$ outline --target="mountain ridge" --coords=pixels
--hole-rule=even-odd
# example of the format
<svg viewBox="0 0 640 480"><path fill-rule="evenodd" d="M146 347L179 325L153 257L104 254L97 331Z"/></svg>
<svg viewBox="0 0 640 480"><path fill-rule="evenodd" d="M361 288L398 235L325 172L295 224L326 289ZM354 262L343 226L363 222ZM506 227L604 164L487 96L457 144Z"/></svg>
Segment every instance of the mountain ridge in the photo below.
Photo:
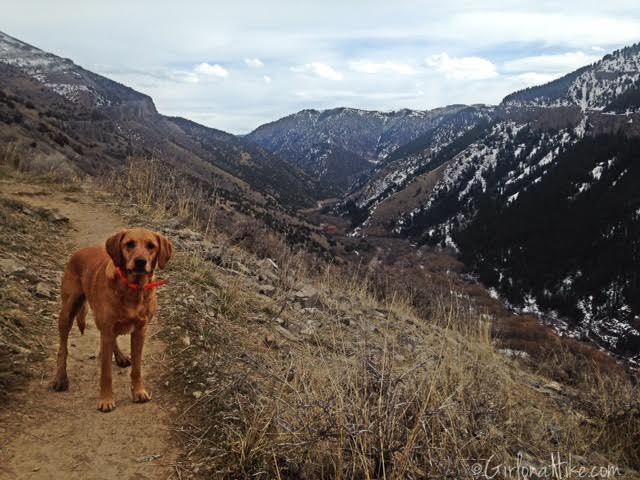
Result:
<svg viewBox="0 0 640 480"><path fill-rule="evenodd" d="M328 196L347 192L362 175L366 176L377 163L388 156L392 151L422 135L435 126L441 119L466 107L462 105L453 105L431 110L416 110L404 109L388 112L341 107L324 110L306 109L260 126L245 136L309 173L320 178Z"/></svg>
<svg viewBox="0 0 640 480"><path fill-rule="evenodd" d="M245 194L263 203L271 196L287 206L308 206L313 204L314 181L245 139L203 126L199 127L200 139L189 136L196 128L182 129L188 125L160 114L149 96L78 66L71 61L43 51L0 32L0 65L4 65L3 72L4 88L11 90L17 95L30 96L30 103L45 102L37 86L27 86L20 74L25 75L50 93L48 102L58 103L53 112L67 112L57 123L57 129L70 138L76 137L86 139L82 148L83 156L90 156L92 143L106 143L110 152L101 154L94 163L105 162L110 165L121 163L125 157L139 155L158 155L169 161L179 158L180 166L206 182L212 177L218 178L217 186L227 190L238 202L247 186L254 191ZM25 121L22 125L26 137L33 136L33 131L38 129L40 120L19 114ZM76 165L90 172L96 171L87 159L77 158ZM199 148L203 135L208 137L209 149ZM93 131L97 124L102 124L102 132ZM274 175L266 175L266 165ZM245 166L251 164L255 167L252 171ZM45 114L38 114L41 120Z"/></svg>

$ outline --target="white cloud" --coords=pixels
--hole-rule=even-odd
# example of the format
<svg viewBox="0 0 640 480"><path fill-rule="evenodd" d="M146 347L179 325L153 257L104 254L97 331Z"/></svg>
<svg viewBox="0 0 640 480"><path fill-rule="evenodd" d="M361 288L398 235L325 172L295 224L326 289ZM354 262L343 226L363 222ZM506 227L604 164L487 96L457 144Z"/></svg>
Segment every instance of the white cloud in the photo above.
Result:
<svg viewBox="0 0 640 480"><path fill-rule="evenodd" d="M541 85L549 82L559 77L561 75L544 73L534 72L526 72L516 75L515 77L517 80L526 86L532 86Z"/></svg>
<svg viewBox="0 0 640 480"><path fill-rule="evenodd" d="M256 58L245 58L244 61L246 65L250 68L260 68L264 67L264 64L260 59Z"/></svg>
<svg viewBox="0 0 640 480"><path fill-rule="evenodd" d="M186 83L199 83L199 78L197 74L193 72L175 71L177 72L172 72L167 75L167 79L177 82Z"/></svg>
<svg viewBox="0 0 640 480"><path fill-rule="evenodd" d="M519 11L512 7L471 11L455 14L434 25L430 36L438 38L441 42L447 40L466 43L472 41L476 47L500 45L514 41L547 45L557 45L582 48L586 45L598 45L607 46L634 43L640 36L640 23L636 15L615 16L606 11L598 13L598 7L590 8L582 8L585 4L577 4L573 7L575 13L558 13L556 8L547 9L542 1L539 5L532 4L524 7L525 11Z"/></svg>
<svg viewBox="0 0 640 480"><path fill-rule="evenodd" d="M322 78L334 81L339 81L343 79L343 74L337 71L332 67L326 64L319 62L312 62L307 64L291 68L292 72L303 73L309 73Z"/></svg>
<svg viewBox="0 0 640 480"><path fill-rule="evenodd" d="M212 77L225 78L229 76L229 71L217 64L212 65L205 62L201 63L194 68L194 72L199 75L206 77Z"/></svg>
<svg viewBox="0 0 640 480"><path fill-rule="evenodd" d="M495 65L489 60L479 57L451 57L446 53L443 53L430 56L426 60L426 64L434 69L448 78L459 80L479 80L493 78L499 75Z"/></svg>
<svg viewBox="0 0 640 480"><path fill-rule="evenodd" d="M272 78L270 76L266 75L265 76L264 74L263 79L266 84L270 84L272 82Z"/></svg>
<svg viewBox="0 0 640 480"><path fill-rule="evenodd" d="M592 63L600 59L602 55L588 55L580 51L551 55L541 55L525 57L505 62L503 68L507 72L528 72L561 73L568 73L581 67Z"/></svg>
<svg viewBox="0 0 640 480"><path fill-rule="evenodd" d="M401 75L414 75L416 72L414 68L408 64L391 62L392 61L387 61L379 63L363 60L356 61L351 61L348 63L349 69L356 72L369 74L388 73L393 73Z"/></svg>

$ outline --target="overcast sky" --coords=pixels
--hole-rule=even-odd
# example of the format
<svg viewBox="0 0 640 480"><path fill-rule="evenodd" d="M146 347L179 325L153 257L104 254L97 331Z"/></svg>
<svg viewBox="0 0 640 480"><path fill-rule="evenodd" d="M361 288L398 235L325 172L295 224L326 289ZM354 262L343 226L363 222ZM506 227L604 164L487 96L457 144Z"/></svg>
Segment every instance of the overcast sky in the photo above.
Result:
<svg viewBox="0 0 640 480"><path fill-rule="evenodd" d="M402 108L427 109L454 103L496 103L513 90L550 80L596 60L608 51L640 41L640 7L637 1L520 1L410 0L236 1L86 0L0 0L0 30L152 96L161 114L181 116L234 133L245 133L263 123L304 108L356 107L365 109L390 110Z"/></svg>

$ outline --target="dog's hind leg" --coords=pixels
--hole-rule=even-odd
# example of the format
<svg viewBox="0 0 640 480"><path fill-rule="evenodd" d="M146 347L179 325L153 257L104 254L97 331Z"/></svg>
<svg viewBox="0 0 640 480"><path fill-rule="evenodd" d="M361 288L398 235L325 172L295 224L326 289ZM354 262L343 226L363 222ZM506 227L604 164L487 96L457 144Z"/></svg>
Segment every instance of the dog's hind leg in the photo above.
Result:
<svg viewBox="0 0 640 480"><path fill-rule="evenodd" d="M114 354L117 365L122 368L125 368L131 365L131 359L122 352L119 347L116 339L114 342Z"/></svg>
<svg viewBox="0 0 640 480"><path fill-rule="evenodd" d="M76 323L81 334L82 335L83 335L86 327L86 318L88 311L88 309L86 301L84 301L78 312L76 316Z"/></svg>
<svg viewBox="0 0 640 480"><path fill-rule="evenodd" d="M80 282L70 272L65 272L62 284L62 305L58 319L59 341L59 347L57 359L57 367L55 377L52 383L52 388L56 391L63 391L68 390L69 383L66 369L68 352L68 339L69 333L72 327L74 318L85 308L85 296L81 288Z"/></svg>

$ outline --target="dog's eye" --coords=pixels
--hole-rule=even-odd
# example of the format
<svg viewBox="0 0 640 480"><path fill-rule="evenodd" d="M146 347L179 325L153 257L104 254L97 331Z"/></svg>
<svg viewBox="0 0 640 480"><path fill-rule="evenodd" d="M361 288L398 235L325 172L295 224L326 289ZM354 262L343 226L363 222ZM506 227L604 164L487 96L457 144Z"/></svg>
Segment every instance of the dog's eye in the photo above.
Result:
<svg viewBox="0 0 640 480"><path fill-rule="evenodd" d="M135 241L129 241L125 243L126 248L131 249L135 247Z"/></svg>
<svg viewBox="0 0 640 480"><path fill-rule="evenodd" d="M149 242L147 245L147 249L151 251L152 250L156 247L155 246L153 243Z"/></svg>

